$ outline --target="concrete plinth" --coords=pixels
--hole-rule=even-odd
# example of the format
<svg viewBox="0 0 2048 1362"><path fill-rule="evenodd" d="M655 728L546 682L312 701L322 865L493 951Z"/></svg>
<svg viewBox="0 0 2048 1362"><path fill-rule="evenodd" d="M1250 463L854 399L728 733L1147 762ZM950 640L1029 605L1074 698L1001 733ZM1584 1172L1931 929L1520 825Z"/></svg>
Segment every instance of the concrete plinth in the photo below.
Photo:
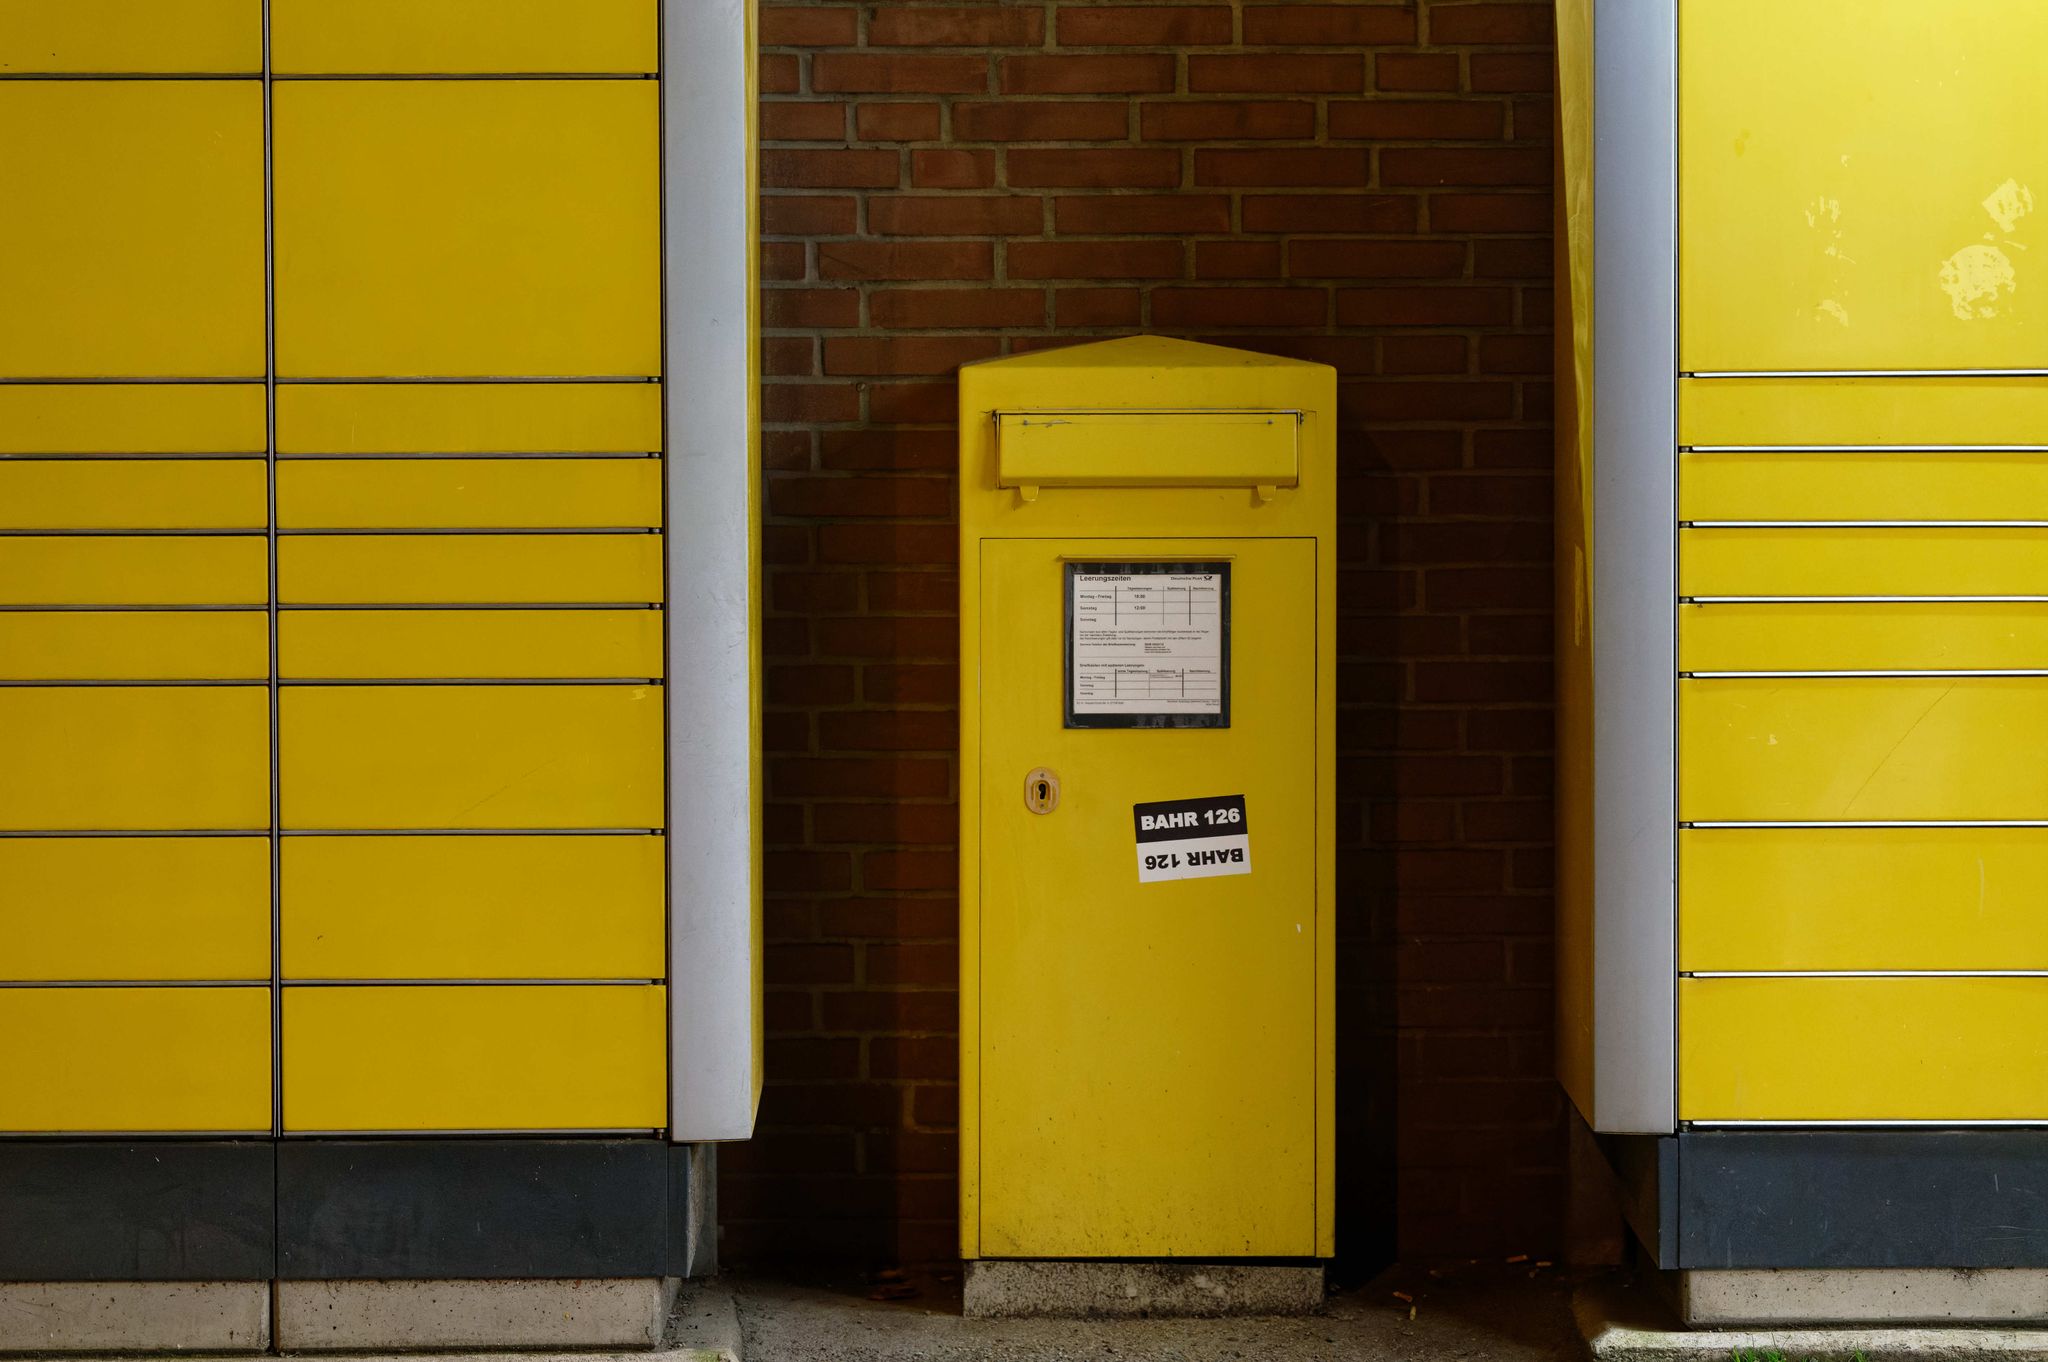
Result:
<svg viewBox="0 0 2048 1362"><path fill-rule="evenodd" d="M356 1351L479 1348L653 1349L659 1345L678 1284L672 1277L593 1280L465 1280L281 1282L277 1284L276 1337L283 1351Z"/></svg>
<svg viewBox="0 0 2048 1362"><path fill-rule="evenodd" d="M1317 1310L1324 1301L1324 1273L1322 1265L1143 1263L1099 1261L979 1260L967 1263L962 1308L967 1317L1198 1317L1301 1314Z"/></svg>
<svg viewBox="0 0 2048 1362"><path fill-rule="evenodd" d="M1683 1322L1694 1327L1803 1324L2012 1323L2048 1321L2048 1271L2033 1269L1931 1269L1831 1270L1775 1269L1771 1270L1693 1270L1665 1274L1661 1285Z"/></svg>
<svg viewBox="0 0 2048 1362"><path fill-rule="evenodd" d="M0 1352L257 1352L269 1348L271 1340L270 1286L264 1282L181 1283L177 1282L0 1283Z"/></svg>

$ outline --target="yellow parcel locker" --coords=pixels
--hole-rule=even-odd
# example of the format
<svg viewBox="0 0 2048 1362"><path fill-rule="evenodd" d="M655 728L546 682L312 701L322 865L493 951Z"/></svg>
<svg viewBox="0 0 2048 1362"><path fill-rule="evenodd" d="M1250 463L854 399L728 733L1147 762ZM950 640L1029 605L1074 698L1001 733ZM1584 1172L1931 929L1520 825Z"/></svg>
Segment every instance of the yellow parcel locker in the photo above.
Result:
<svg viewBox="0 0 2048 1362"><path fill-rule="evenodd" d="M15 981L185 980L263 980L270 974L270 856L267 836L244 837L0 838L0 972Z"/></svg>
<svg viewBox="0 0 2048 1362"><path fill-rule="evenodd" d="M654 72L658 58L659 0L350 0L271 0L273 62L285 74L618 74Z"/></svg>
<svg viewBox="0 0 2048 1362"><path fill-rule="evenodd" d="M89 605L182 606L268 605L268 545L263 535L175 536L0 536L0 605L57 606Z"/></svg>
<svg viewBox="0 0 2048 1362"><path fill-rule="evenodd" d="M338 604L651 604L662 599L662 554L659 534L633 532L569 534L331 535L299 533L282 538L278 547L279 595L286 606Z"/></svg>
<svg viewBox="0 0 2048 1362"><path fill-rule="evenodd" d="M287 679L558 679L654 680L663 676L663 614L646 607L629 609L349 610L290 610L280 613L280 670Z"/></svg>
<svg viewBox="0 0 2048 1362"><path fill-rule="evenodd" d="M666 1122L666 989L649 985L502 985L286 988L283 1003L284 1126L287 1132L412 1131L649 1131Z"/></svg>
<svg viewBox="0 0 2048 1362"><path fill-rule="evenodd" d="M2048 314L2037 318L2041 251L2048 248L2035 195L2048 181L2048 83L2039 79L2039 55L2048 45L2048 7L2030 3L1931 6L1922 0L1782 4L1781 0L1714 0L1679 5L1680 367L1687 371L2006 368L2040 364Z"/></svg>
<svg viewBox="0 0 2048 1362"><path fill-rule="evenodd" d="M525 383L283 384L277 392L278 444L280 455L415 454L512 454L647 453L661 450L662 388L658 382Z"/></svg>
<svg viewBox="0 0 2048 1362"><path fill-rule="evenodd" d="M961 378L962 1029L961 1252L980 1258L1315 1257L1332 1253L1331 997L1334 374L1323 366L1144 336L966 366Z"/></svg>
<svg viewBox="0 0 2048 1362"><path fill-rule="evenodd" d="M38 459L0 461L0 529L164 530L169 529L266 529L268 522L268 476L264 461L252 459L179 460L161 459Z"/></svg>
<svg viewBox="0 0 2048 1362"><path fill-rule="evenodd" d="M287 686L280 700L281 786L284 824L293 829L656 829L664 815L662 688L652 685L567 685Z"/></svg>
<svg viewBox="0 0 2048 1362"><path fill-rule="evenodd" d="M230 611L0 611L0 680L56 681L267 680L269 673L269 624L266 610L256 608Z"/></svg>
<svg viewBox="0 0 2048 1362"><path fill-rule="evenodd" d="M0 384L0 454L58 455L265 454L267 446L265 385L259 383L147 384Z"/></svg>
<svg viewBox="0 0 2048 1362"><path fill-rule="evenodd" d="M288 979L657 979L666 972L665 849L658 834L617 835L291 837L282 843L281 929L284 973Z"/></svg>
<svg viewBox="0 0 2048 1362"><path fill-rule="evenodd" d="M0 0L0 75L67 74L259 74L263 64L263 0Z"/></svg>
<svg viewBox="0 0 2048 1362"><path fill-rule="evenodd" d="M270 988L266 987L0 988L0 1095L0 1133L268 1133L272 1122Z"/></svg>
<svg viewBox="0 0 2048 1362"><path fill-rule="evenodd" d="M265 371L265 302L263 87L258 81L155 80L0 80L0 165L6 168L5 211L0 213L0 377L261 377Z"/></svg>
<svg viewBox="0 0 2048 1362"><path fill-rule="evenodd" d="M0 829L48 831L264 829L270 822L269 695L262 685L160 687L118 685L93 687L0 687L0 751L7 754L7 779L0 782Z"/></svg>
<svg viewBox="0 0 2048 1362"><path fill-rule="evenodd" d="M274 94L277 364L280 377L655 376L660 366L659 95L654 81L339 80L282 83Z"/></svg>
<svg viewBox="0 0 2048 1362"><path fill-rule="evenodd" d="M282 529L541 528L657 528L661 520L662 469L658 458L293 459L280 462L277 469L278 520Z"/></svg>

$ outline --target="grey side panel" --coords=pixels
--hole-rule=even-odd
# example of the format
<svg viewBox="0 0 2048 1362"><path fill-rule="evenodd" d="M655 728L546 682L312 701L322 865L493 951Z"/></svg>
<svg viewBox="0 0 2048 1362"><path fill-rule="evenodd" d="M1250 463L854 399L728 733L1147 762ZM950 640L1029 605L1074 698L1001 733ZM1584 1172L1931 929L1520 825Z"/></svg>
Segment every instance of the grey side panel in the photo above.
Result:
<svg viewBox="0 0 2048 1362"><path fill-rule="evenodd" d="M1663 1265L1695 1269L1827 1268L2048 1268L2048 1131L2032 1129L1928 1130L1837 1130L1688 1132L1679 1137L1679 1261Z"/></svg>
<svg viewBox="0 0 2048 1362"><path fill-rule="evenodd" d="M670 1145L670 1243L668 1276L700 1279L716 1275L718 1268L717 1235L717 1144L705 1143Z"/></svg>
<svg viewBox="0 0 2048 1362"><path fill-rule="evenodd" d="M1592 585L1594 805L1594 1130L1669 1134L1675 1126L1675 795L1674 791L1676 371L1676 0L1597 0L1594 16L1594 193Z"/></svg>
<svg viewBox="0 0 2048 1362"><path fill-rule="evenodd" d="M277 1152L278 1278L292 1280L331 1278L610 1278L666 1276L670 1252L670 1146L660 1140L396 1140L283 1142Z"/></svg>
<svg viewBox="0 0 2048 1362"><path fill-rule="evenodd" d="M274 1152L270 1142L143 1141L34 1141L0 1142L0 1281L263 1281L272 1277Z"/></svg>

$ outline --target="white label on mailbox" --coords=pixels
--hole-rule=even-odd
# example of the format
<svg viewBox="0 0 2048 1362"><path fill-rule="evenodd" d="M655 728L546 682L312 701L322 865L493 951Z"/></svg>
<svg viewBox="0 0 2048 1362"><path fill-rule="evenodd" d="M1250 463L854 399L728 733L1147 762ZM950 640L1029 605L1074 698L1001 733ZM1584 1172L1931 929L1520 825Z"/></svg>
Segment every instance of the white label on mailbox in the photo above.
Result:
<svg viewBox="0 0 2048 1362"><path fill-rule="evenodd" d="M1071 575L1070 702L1072 716L1219 716L1225 713L1226 579L1221 572L1173 571L1104 572L1075 570Z"/></svg>
<svg viewBox="0 0 2048 1362"><path fill-rule="evenodd" d="M1135 804L1134 815L1139 881L1144 882L1249 874L1251 869L1245 799L1241 794Z"/></svg>

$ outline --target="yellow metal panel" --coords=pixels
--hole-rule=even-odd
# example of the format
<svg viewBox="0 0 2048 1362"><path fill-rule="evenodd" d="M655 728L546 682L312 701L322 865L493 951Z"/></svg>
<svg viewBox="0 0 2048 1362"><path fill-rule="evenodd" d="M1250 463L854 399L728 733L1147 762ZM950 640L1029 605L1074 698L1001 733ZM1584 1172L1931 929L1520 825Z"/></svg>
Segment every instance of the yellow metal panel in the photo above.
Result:
<svg viewBox="0 0 2048 1362"><path fill-rule="evenodd" d="M0 1131L105 1133L268 1132L271 1122L270 996L268 987L186 988L0 989L0 1100Z"/></svg>
<svg viewBox="0 0 2048 1362"><path fill-rule="evenodd" d="M272 0L272 49L276 70L286 73L637 73L657 70L659 0L354 0L346 5L329 0Z"/></svg>
<svg viewBox="0 0 2048 1362"><path fill-rule="evenodd" d="M213 74L258 73L262 70L263 0L0 0L0 75L59 73L190 73Z"/></svg>
<svg viewBox="0 0 2048 1362"><path fill-rule="evenodd" d="M282 947L285 976L295 979L661 978L665 973L665 868L662 837L642 836L296 837L283 840Z"/></svg>
<svg viewBox="0 0 2048 1362"><path fill-rule="evenodd" d="M153 688L109 686L84 688L32 687L0 689L0 752L7 753L7 779L0 783L0 830L184 829L256 829L269 825L269 696L263 686Z"/></svg>
<svg viewBox="0 0 2048 1362"><path fill-rule="evenodd" d="M266 396L262 384L122 384L58 385L0 384L0 454L90 455L117 454L264 453L266 446Z"/></svg>
<svg viewBox="0 0 2048 1362"><path fill-rule="evenodd" d="M286 826L311 829L656 828L663 824L663 734L661 689L648 685L589 686L290 687L281 696L282 799Z"/></svg>
<svg viewBox="0 0 2048 1362"><path fill-rule="evenodd" d="M993 1256L1312 1255L1317 1251L1317 1049L1312 1017L1317 986L1316 719L1301 680L1316 669L1316 547L1302 540L984 541L981 545L982 672L988 708L978 758L980 873L979 1109L980 1251ZM1233 694L1229 729L1082 730L1062 728L1063 557L1118 558L1232 559ZM1251 876L1136 884L1131 806L1140 801L1225 793L1245 794L1254 869ZM1026 773L1044 765L1061 775L1061 804L1050 816L1030 813L1021 796Z"/></svg>
<svg viewBox="0 0 2048 1362"><path fill-rule="evenodd" d="M2039 80L2038 55L2048 44L2048 9L2030 0L1980 0L1964 13L1920 0L1718 0L1680 6L1680 361L1686 369L1775 369L2001 367L2037 362L2043 331L2035 255L2048 247L2034 204L2036 187L2048 188L2048 150L2035 131L2048 123L2048 84Z"/></svg>
<svg viewBox="0 0 2048 1362"><path fill-rule="evenodd" d="M2048 767L2037 756L2048 736L2048 679L1979 677L1762 680L1687 680L1679 683L1679 805L1682 820L1776 820L2017 819L2048 818Z"/></svg>
<svg viewBox="0 0 2048 1362"><path fill-rule="evenodd" d="M1679 666L1686 671L1757 670L2048 669L2048 612L2032 603L1858 603L1842 604L1788 603L1691 605L1679 607Z"/></svg>
<svg viewBox="0 0 2048 1362"><path fill-rule="evenodd" d="M998 477L1002 486L1292 486L1298 481L1298 414L1291 412L1193 412L1157 413L1036 411L997 414Z"/></svg>
<svg viewBox="0 0 2048 1362"><path fill-rule="evenodd" d="M0 536L0 605L236 605L268 602L268 545L262 536L177 537L173 536L110 537L84 536Z"/></svg>
<svg viewBox="0 0 2048 1362"><path fill-rule="evenodd" d="M644 608L621 610L412 610L285 611L280 614L280 665L283 676L300 679L392 678L659 678L663 673L663 614Z"/></svg>
<svg viewBox="0 0 2048 1362"><path fill-rule="evenodd" d="M517 1130L619 1130L660 1128L666 1124L666 992L661 986L428 986L392 987L295 987L284 991L283 1117L288 1131Z"/></svg>
<svg viewBox="0 0 2048 1362"><path fill-rule="evenodd" d="M262 529L268 524L268 475L264 462L250 459L197 461L84 459L0 462L0 529Z"/></svg>
<svg viewBox="0 0 2048 1362"><path fill-rule="evenodd" d="M1911 596L2048 594L2048 530L1997 528L1840 528L1740 529L1706 528L1680 530L1680 591L1686 595Z"/></svg>
<svg viewBox="0 0 2048 1362"><path fill-rule="evenodd" d="M1876 448L1905 445L2040 445L2048 422L2048 385L2034 379L1921 377L1868 379L1682 379L1679 385L1680 443L1687 445L1825 445Z"/></svg>
<svg viewBox="0 0 2048 1362"><path fill-rule="evenodd" d="M277 358L280 374L293 377L654 375L660 364L659 92L652 80L288 82L274 90Z"/></svg>
<svg viewBox="0 0 2048 1362"><path fill-rule="evenodd" d="M1992 828L1698 829L1681 831L1679 846L1679 949L1681 970L1935 970L2048 969L2048 916L2040 912L2041 886L2048 881L2048 830Z"/></svg>
<svg viewBox="0 0 2048 1362"><path fill-rule="evenodd" d="M270 856L267 836L188 838L0 838L0 971L11 980L268 980L270 972Z"/></svg>
<svg viewBox="0 0 2048 1362"><path fill-rule="evenodd" d="M265 368L262 84L254 81L54 81L0 81L0 164L6 167L7 210L0 218L0 377L162 377L262 375Z"/></svg>
<svg viewBox="0 0 2048 1362"><path fill-rule="evenodd" d="M1693 453L1680 456L1679 515L1688 520L2000 519L2022 514L2014 509L2040 503L2048 488L2048 453L2002 454L1974 452L1780 453Z"/></svg>
<svg viewBox="0 0 2048 1362"><path fill-rule="evenodd" d="M661 450L661 387L655 382L526 384L284 384L278 391L278 443L282 454L547 453L641 453Z"/></svg>
<svg viewBox="0 0 2048 1362"><path fill-rule="evenodd" d="M281 462L277 470L279 525L284 528L507 528L658 527L661 522L662 469L658 458L562 459L300 459Z"/></svg>
<svg viewBox="0 0 2048 1362"><path fill-rule="evenodd" d="M651 603L662 600L661 537L653 533L561 535L293 535L279 544L280 596L287 604L378 603L462 604Z"/></svg>
<svg viewBox="0 0 2048 1362"><path fill-rule="evenodd" d="M1682 979L1679 986L1679 1117L1683 1120L2039 1120L2048 1116L2048 978L1922 978Z"/></svg>
<svg viewBox="0 0 2048 1362"><path fill-rule="evenodd" d="M241 611L114 611L0 612L0 680L265 680L268 675L268 619L261 610Z"/></svg>

